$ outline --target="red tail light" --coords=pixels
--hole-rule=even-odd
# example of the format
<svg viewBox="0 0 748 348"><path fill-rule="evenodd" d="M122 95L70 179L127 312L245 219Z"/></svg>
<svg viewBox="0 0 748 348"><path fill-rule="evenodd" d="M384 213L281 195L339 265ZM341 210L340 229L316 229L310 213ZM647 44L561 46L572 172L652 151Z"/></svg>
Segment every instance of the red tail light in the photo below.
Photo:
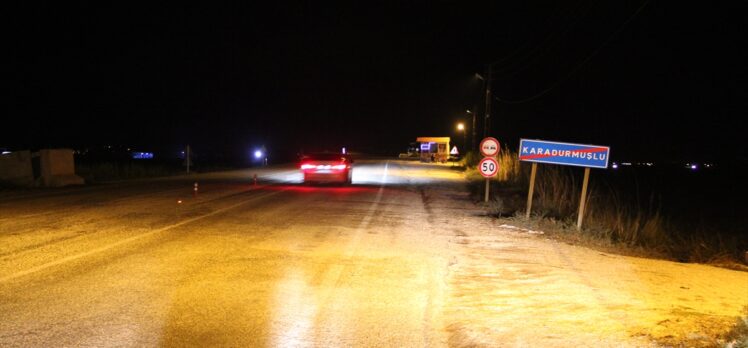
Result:
<svg viewBox="0 0 748 348"><path fill-rule="evenodd" d="M338 164L318 164L311 162L305 162L301 163L300 168L301 170L306 171L330 170L337 171L342 171L351 167L344 161L342 161Z"/></svg>

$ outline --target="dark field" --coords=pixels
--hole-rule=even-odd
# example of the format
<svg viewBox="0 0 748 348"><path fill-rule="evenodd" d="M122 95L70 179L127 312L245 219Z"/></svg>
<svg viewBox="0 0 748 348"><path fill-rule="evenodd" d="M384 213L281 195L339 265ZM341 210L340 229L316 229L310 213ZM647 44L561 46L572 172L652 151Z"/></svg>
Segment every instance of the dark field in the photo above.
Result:
<svg viewBox="0 0 748 348"><path fill-rule="evenodd" d="M659 209L663 216L670 218L672 222L684 228L703 228L726 234L745 235L748 218L748 191L743 179L748 168L736 165L726 166L716 166L712 168L700 168L696 170L672 166L658 167L621 167L617 170L593 171L592 178L594 187L615 189L625 200L636 202L642 208Z"/></svg>

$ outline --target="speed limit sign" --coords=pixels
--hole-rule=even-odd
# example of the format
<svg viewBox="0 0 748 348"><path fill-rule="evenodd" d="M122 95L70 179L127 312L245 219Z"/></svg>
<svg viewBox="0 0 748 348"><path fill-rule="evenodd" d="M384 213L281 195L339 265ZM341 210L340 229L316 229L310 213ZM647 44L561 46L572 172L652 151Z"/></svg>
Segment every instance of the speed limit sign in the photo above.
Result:
<svg viewBox="0 0 748 348"><path fill-rule="evenodd" d="M480 171L481 175L487 178L495 176L498 174L499 165L495 158L490 157L485 157L480 161L478 166Z"/></svg>

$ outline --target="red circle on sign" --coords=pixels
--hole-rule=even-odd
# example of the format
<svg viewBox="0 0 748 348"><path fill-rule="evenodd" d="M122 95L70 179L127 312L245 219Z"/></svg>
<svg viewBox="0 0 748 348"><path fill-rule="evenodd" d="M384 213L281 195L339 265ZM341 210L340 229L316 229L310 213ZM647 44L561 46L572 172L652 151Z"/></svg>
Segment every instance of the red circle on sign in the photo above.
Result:
<svg viewBox="0 0 748 348"><path fill-rule="evenodd" d="M495 138L491 137L485 137L481 142L479 147L481 152L484 156L491 157L498 155L500 149L500 145L499 141Z"/></svg>
<svg viewBox="0 0 748 348"><path fill-rule="evenodd" d="M492 177L497 175L499 169L499 165L495 158L489 157L485 157L480 161L478 165L478 169L482 176L487 177Z"/></svg>

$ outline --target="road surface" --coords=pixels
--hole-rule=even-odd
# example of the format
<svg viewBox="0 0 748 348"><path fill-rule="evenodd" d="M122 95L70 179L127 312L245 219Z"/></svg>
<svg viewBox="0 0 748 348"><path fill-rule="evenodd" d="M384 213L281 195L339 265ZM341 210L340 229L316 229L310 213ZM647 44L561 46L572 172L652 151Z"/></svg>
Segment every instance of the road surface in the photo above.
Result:
<svg viewBox="0 0 748 348"><path fill-rule="evenodd" d="M413 347L469 346L654 346L662 342L714 343L717 336L728 331L748 305L748 274L714 267L612 255L547 239L540 231L522 230L485 216L466 194L461 173L449 167L392 160L357 163L351 187L299 185L300 173L288 166L44 191L0 192L0 347L64 346L69 347L193 346L296 347L370 346ZM198 194L193 194L193 182L198 182Z"/></svg>

